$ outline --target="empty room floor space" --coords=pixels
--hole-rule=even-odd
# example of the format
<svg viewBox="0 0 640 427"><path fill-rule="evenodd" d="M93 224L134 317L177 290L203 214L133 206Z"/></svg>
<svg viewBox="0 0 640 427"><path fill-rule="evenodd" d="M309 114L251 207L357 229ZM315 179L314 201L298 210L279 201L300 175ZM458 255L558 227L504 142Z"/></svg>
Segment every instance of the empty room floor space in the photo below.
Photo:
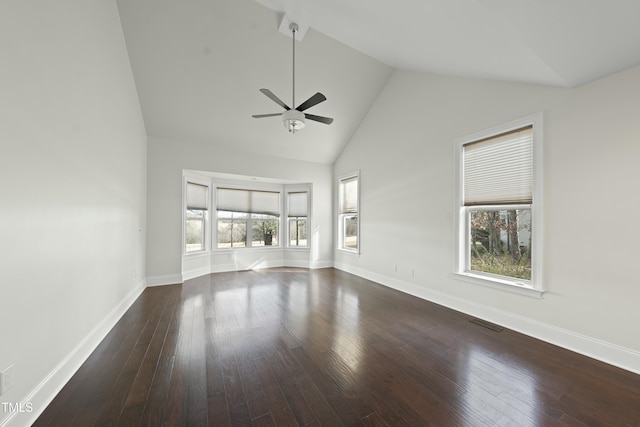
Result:
<svg viewBox="0 0 640 427"><path fill-rule="evenodd" d="M472 317L335 269L274 268L262 270L210 274L175 285L147 288L38 419L34 426L173 426L182 425L325 426L358 425L385 426L579 426L640 426L640 376L507 329L497 331L488 324L473 321Z"/></svg>

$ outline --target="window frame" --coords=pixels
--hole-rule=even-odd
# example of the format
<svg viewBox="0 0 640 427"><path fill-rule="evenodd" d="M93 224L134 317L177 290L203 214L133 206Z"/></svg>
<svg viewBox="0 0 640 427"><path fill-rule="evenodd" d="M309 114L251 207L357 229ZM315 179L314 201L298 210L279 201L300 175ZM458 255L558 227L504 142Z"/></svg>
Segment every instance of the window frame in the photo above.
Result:
<svg viewBox="0 0 640 427"><path fill-rule="evenodd" d="M353 172L341 175L337 179L336 201L337 219L337 249L345 252L359 255L361 247L361 202L360 198L361 190L361 175L359 170ZM355 177L357 182L356 199L356 213L350 212L346 213L342 212L341 187L343 182L351 179ZM357 235L357 243L355 248L347 247L345 244L345 222L348 217L352 217L355 216L357 220L356 237Z"/></svg>
<svg viewBox="0 0 640 427"><path fill-rule="evenodd" d="M192 175L183 175L183 192L182 227L182 253L184 257L198 256L206 253L210 251L211 243L210 237L211 219L211 213L210 215L212 201L211 192L211 184L210 180L200 178L200 177ZM187 190L188 184L200 185L207 188L206 199L206 209L202 210L204 214L203 223L203 230L202 234L203 242L202 249L195 251L187 251L187 246L186 238L188 214L187 213Z"/></svg>
<svg viewBox="0 0 640 427"><path fill-rule="evenodd" d="M291 186L287 185L284 189L284 198L285 210L284 221L286 224L286 228L285 232L286 242L284 246L286 249L301 250L309 250L311 247L311 241L312 237L310 232L311 230L311 215L312 194L310 186L296 186L298 185ZM289 193L307 193L307 217L291 217L289 214ZM298 221L303 218L306 220L306 229L307 243L305 246L291 245L291 238L290 231L291 233L290 222L294 220Z"/></svg>
<svg viewBox="0 0 640 427"><path fill-rule="evenodd" d="M544 292L542 276L543 268L542 244L543 238L542 210L543 200L543 164L543 113L537 113L490 128L458 138L454 142L455 175L454 220L456 241L454 258L455 262L454 269L455 276L472 283L530 296L541 298ZM513 131L531 125L533 129L532 144L533 180L532 203L528 204L482 205L464 206L464 146L471 143L480 141ZM476 210L512 210L515 209L530 209L532 235L531 240L531 280L528 280L476 271L470 269L470 212Z"/></svg>

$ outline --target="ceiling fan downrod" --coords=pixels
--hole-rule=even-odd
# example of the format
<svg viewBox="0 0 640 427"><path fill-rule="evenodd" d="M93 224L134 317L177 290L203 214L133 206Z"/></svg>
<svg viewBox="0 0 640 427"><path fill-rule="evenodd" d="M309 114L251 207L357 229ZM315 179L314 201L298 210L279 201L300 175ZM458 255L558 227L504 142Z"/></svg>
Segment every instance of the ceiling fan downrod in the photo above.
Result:
<svg viewBox="0 0 640 427"><path fill-rule="evenodd" d="M293 83L292 92L292 106L296 106L295 101L295 35L299 28L297 24L295 23L290 23L289 28L292 33L292 50L293 54L292 63L292 79Z"/></svg>

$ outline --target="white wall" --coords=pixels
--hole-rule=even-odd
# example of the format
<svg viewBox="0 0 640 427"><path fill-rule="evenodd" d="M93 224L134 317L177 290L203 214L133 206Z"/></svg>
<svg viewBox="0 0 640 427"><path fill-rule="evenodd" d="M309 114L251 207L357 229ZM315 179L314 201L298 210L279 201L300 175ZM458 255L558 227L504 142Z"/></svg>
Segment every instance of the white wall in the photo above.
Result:
<svg viewBox="0 0 640 427"><path fill-rule="evenodd" d="M311 183L313 196L311 217L312 221L311 231L313 240L308 265L312 267L331 266L333 257L333 243L331 198L332 166L328 165L252 154L233 149L233 141L190 142L169 140L150 136L148 146L148 198L147 271L150 285L182 282L182 180L183 170L189 170L239 175L303 183ZM246 250L241 254L234 254L230 260L226 254L201 257L200 261L189 262L186 268L195 271L201 267L216 271L228 269L232 264L242 269L262 258L268 263L278 263L283 260L291 265L300 265L299 256L258 250ZM284 132L283 137L292 137Z"/></svg>
<svg viewBox="0 0 640 427"><path fill-rule="evenodd" d="M0 371L13 363L15 386L0 398L0 402L32 404L33 412L16 415L11 425L30 425L30 418L38 414L113 324L123 310L143 289L145 275L145 236L146 136L115 2L111 0L92 1L4 0L0 3L0 51L3 55L0 70L0 264ZM11 417L0 409L0 425L5 425Z"/></svg>
<svg viewBox="0 0 640 427"><path fill-rule="evenodd" d="M640 181L640 84L640 66L573 90L397 71L335 165L334 176L360 168L361 174L361 256L356 256L339 251L335 252L336 266L414 294L539 337L640 373L640 338L637 327L640 323L640 282L636 268L640 244L640 228L634 226L640 207L637 186ZM547 290L542 300L458 281L452 274L454 263L453 192L454 180L453 140L539 111L544 112L544 285Z"/></svg>

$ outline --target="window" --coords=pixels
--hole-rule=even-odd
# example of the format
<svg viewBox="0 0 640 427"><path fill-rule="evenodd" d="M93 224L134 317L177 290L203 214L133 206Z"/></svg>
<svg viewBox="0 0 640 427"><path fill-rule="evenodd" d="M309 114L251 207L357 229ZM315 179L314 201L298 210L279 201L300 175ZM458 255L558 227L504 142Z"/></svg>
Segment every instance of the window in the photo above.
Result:
<svg viewBox="0 0 640 427"><path fill-rule="evenodd" d="M224 211L217 210L217 215L218 221L217 234L218 248L226 248L247 247L247 223L249 218L249 214L240 212Z"/></svg>
<svg viewBox="0 0 640 427"><path fill-rule="evenodd" d="M359 174L352 174L339 180L338 197L339 210L338 221L338 248L349 251L355 252L359 251L359 178Z"/></svg>
<svg viewBox="0 0 640 427"><path fill-rule="evenodd" d="M263 247L279 245L280 201L280 192L226 188L217 188L217 248Z"/></svg>
<svg viewBox="0 0 640 427"><path fill-rule="evenodd" d="M190 182L186 182L186 194L185 231L185 253L201 252L205 250L205 242L208 206L208 198L209 188L208 186Z"/></svg>
<svg viewBox="0 0 640 427"><path fill-rule="evenodd" d="M541 188L540 177L541 163L541 115L536 115L456 141L459 170L458 177L458 234L457 273L501 285L506 284L540 291L541 258L537 255L540 249L540 224L539 215Z"/></svg>
<svg viewBox="0 0 640 427"><path fill-rule="evenodd" d="M308 236L308 191L293 191L287 193L287 206L288 228L288 247L309 247Z"/></svg>

